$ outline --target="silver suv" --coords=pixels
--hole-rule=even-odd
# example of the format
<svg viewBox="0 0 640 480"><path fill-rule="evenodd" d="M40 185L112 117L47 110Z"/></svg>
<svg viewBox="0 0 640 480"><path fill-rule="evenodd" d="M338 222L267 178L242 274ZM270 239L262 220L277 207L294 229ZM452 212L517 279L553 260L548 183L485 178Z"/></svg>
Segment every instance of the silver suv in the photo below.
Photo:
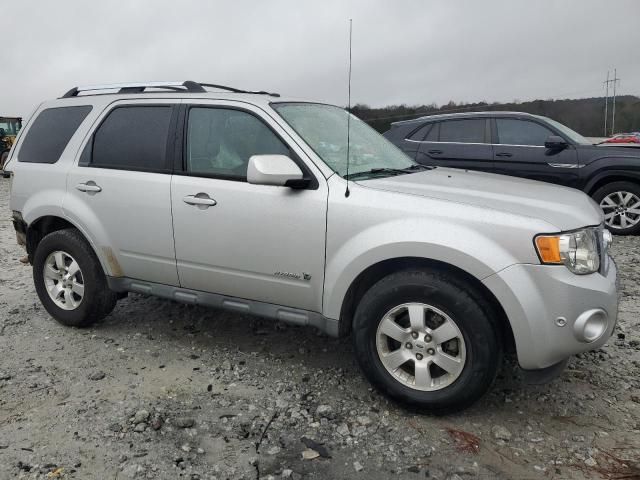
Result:
<svg viewBox="0 0 640 480"><path fill-rule="evenodd" d="M612 333L617 319L616 268L607 253L610 241L600 208L586 195L575 190L527 180L477 172L420 166L365 124L337 106L281 98L266 92L252 92L189 81L73 88L61 98L40 105L22 131L10 155L4 176L11 177L11 209L19 243L26 247L38 296L51 316L67 326L86 327L108 315L122 296L134 292L254 314L300 325L312 325L332 336L352 335L358 361L367 378L390 397L440 414L469 406L491 387L505 352L515 351L520 366L538 381L559 373L571 355L601 347Z"/></svg>

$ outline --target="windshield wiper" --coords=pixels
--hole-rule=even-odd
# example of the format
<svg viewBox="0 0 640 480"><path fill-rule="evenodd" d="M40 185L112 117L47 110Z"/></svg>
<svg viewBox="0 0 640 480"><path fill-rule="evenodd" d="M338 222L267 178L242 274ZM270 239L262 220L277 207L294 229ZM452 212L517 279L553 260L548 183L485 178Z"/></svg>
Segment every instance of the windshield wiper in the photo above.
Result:
<svg viewBox="0 0 640 480"><path fill-rule="evenodd" d="M373 175L376 176L380 174L391 175L400 175L410 173L405 169L383 168L371 168L373 169L357 172L351 173L343 177L346 179L351 180L356 178L369 176Z"/></svg>
<svg viewBox="0 0 640 480"><path fill-rule="evenodd" d="M344 176L345 179L352 180L355 178L359 178L374 175L376 176L380 174L391 175L399 175L413 173L419 171L431 170L436 167L430 166L426 166L419 164L414 164L410 166L402 169L388 168L373 168L369 170L358 172L348 174Z"/></svg>
<svg viewBox="0 0 640 480"><path fill-rule="evenodd" d="M415 164L403 169L405 171L430 170L436 167L432 166L427 166L420 164Z"/></svg>

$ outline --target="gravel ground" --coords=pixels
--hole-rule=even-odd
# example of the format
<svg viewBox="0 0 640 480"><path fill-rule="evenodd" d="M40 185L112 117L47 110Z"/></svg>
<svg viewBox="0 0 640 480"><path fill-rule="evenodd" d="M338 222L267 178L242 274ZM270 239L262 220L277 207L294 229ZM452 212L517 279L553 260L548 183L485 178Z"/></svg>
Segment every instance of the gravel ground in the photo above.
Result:
<svg viewBox="0 0 640 480"><path fill-rule="evenodd" d="M524 479L640 478L640 335L638 331L640 306L640 238L615 238L614 254L620 269L621 303L618 329L605 348L574 358L561 378L545 386L522 386L517 370L506 366L491 393L463 414L434 418L406 410L373 391L358 370L349 340L334 340L309 329L137 295L121 300L113 313L99 326L83 330L62 327L50 318L41 306L34 291L30 267L18 263L23 251L17 246L9 217L7 179L0 183L0 325L0 478L131 479L345 478Z"/></svg>

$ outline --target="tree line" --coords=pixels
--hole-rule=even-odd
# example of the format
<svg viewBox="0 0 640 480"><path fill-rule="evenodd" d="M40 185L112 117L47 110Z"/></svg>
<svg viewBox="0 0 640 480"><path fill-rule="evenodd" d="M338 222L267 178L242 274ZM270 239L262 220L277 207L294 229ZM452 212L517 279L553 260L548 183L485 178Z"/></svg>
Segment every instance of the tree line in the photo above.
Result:
<svg viewBox="0 0 640 480"><path fill-rule="evenodd" d="M604 123L605 97L595 97L595 98L552 100L537 100L524 102L496 103L479 102L475 103L457 103L452 101L445 105L437 106L435 104L410 106L406 105L396 105L379 108L372 108L363 104L358 104L351 108L352 113L365 121L381 133L388 130L392 122L418 118L422 116L451 113L482 111L519 111L549 117L566 125L585 136L594 137L604 136ZM615 133L640 131L640 97L629 95L616 97ZM611 129L612 99L609 98L608 133Z"/></svg>

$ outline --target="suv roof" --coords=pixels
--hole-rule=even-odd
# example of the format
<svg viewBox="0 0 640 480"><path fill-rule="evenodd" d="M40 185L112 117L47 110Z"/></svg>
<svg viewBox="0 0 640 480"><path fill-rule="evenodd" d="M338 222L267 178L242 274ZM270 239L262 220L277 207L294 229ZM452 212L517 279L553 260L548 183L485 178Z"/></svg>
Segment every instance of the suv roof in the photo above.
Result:
<svg viewBox="0 0 640 480"><path fill-rule="evenodd" d="M206 87L237 93L267 95L277 97L281 96L279 94L262 91L251 91L243 90L232 87L215 84L195 82L193 81L172 81L168 82L141 82L110 84L87 86L74 87L65 93L62 98L78 97L80 93L110 90L118 90L117 94L143 93L149 89L162 89L186 93L207 93Z"/></svg>
<svg viewBox="0 0 640 480"><path fill-rule="evenodd" d="M539 116L524 112L508 111L480 111L478 112L473 112L453 113L428 115L420 117L416 119L406 120L394 122L390 125L396 126L401 125L406 125L416 123L423 123L426 121L433 121L449 119L470 118L498 116L509 117L518 117L539 118Z"/></svg>
<svg viewBox="0 0 640 480"><path fill-rule="evenodd" d="M245 101L249 100L250 103L269 103L276 98L280 101L304 101L295 98L284 99L277 93L260 90L256 91L245 90L233 87L209 83L188 81L161 81L106 84L81 86L75 86L53 102L57 103L69 101L75 103L74 100L81 99L112 97L119 99L159 97L174 98L203 98Z"/></svg>

